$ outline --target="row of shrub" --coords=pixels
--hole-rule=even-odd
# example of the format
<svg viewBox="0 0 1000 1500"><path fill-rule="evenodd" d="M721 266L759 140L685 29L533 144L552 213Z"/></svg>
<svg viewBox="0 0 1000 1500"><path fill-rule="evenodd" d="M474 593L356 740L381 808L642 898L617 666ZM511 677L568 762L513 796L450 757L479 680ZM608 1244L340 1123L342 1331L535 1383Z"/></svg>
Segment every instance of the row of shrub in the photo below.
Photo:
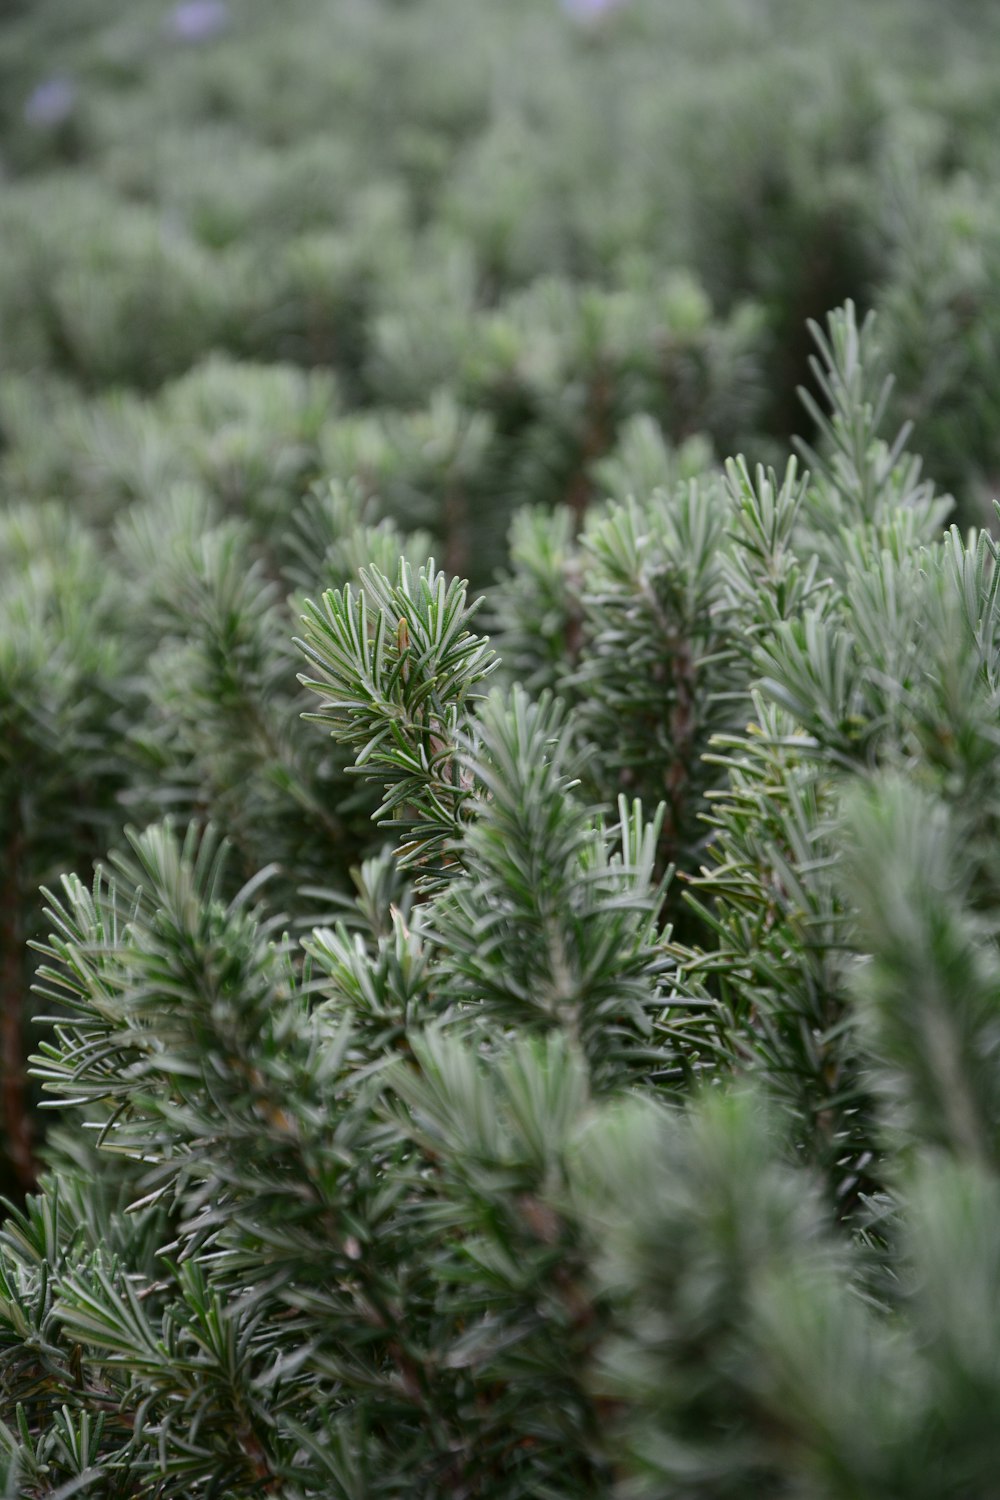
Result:
<svg viewBox="0 0 1000 1500"><path fill-rule="evenodd" d="M148 395L212 356L335 369L348 405L412 411L438 392L494 414L503 432L541 421L543 458L518 475L521 498L545 504L555 496L598 370L609 385L583 451L611 446L619 419L645 406L676 435L703 429L726 455L755 435L784 443L798 418L794 390L807 374L805 324L849 295L882 311L882 337L899 380L896 414L920 419L926 460L978 519L998 467L991 417L998 389L998 170L995 149L997 19L988 5L950 6L947 23L932 0L841 9L778 0L616 4L588 21L550 0L470 7L457 0L378 0L333 6L293 0L277 15L260 0L139 0L126 11L98 0L84 8L43 0L9 17L0 36L0 157L6 181L0 212L0 371L7 376L48 374L88 398L125 387ZM734 353L757 369L738 400L725 374ZM18 428L2 417L4 441L17 447Z"/></svg>
<svg viewBox="0 0 1000 1500"><path fill-rule="evenodd" d="M209 513L197 488L133 507L117 526L118 569L102 569L89 535L53 506L9 513L3 546L24 580L0 639L21 655L21 824L4 830L27 870L73 859L81 870L48 892L36 990L51 1011L32 1071L60 1112L39 1188L0 1230L0 1470L9 1496L302 1497L595 1495L934 1500L990 1494L998 1457L1000 1236L997 881L1000 570L990 534L941 533L949 505L880 424L885 392L871 335L847 308L820 334L821 442L805 474L690 467L660 445L661 483L637 496L632 480L654 463L651 432L615 474L628 493L591 510L580 532L571 507L520 513L507 576L491 597L499 657L464 586L424 559L428 539L367 520L357 485L318 490L286 540L281 589L253 557L248 524ZM86 856L107 839L117 848L91 882ZM353 856L353 896L330 884ZM144 828L113 835L126 806Z"/></svg>
<svg viewBox="0 0 1000 1500"><path fill-rule="evenodd" d="M1000 1458L1000 1082L998 1037L1000 572L990 531L943 528L984 514L994 463L997 22L988 6L754 1L474 6L454 0L207 0L15 4L0 24L0 1141L0 1493L8 1500L466 1497L963 1500L991 1494ZM821 327L804 323L850 291L879 309L875 325L848 302Z"/></svg>

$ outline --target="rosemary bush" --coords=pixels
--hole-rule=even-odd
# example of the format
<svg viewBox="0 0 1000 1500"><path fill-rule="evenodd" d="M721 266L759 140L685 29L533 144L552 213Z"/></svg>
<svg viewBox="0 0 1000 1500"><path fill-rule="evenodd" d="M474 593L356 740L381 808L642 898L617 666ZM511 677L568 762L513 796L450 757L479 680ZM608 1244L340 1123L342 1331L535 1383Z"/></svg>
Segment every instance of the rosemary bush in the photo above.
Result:
<svg viewBox="0 0 1000 1500"><path fill-rule="evenodd" d="M996 547L988 535L939 534L946 504L879 425L885 393L872 332L847 306L818 337L822 440L811 473L709 472L602 509L576 539L562 516L527 515L495 608L503 628L496 648L483 636L464 585L410 559L392 528L353 535L380 558L304 607L300 653L312 720L333 736L337 777L372 789L367 805L322 780L319 731L281 716L282 617L226 523L208 529L181 497L162 557L163 604L189 623L159 646L160 757L180 759L220 810L233 838L176 815L134 832L89 883L68 875L51 889L36 989L52 1013L32 1073L66 1122L51 1133L43 1181L0 1231L1 1442L10 1492L124 1495L657 1494L957 1495L987 1493L997 1456L998 1365L987 1309L997 1293L999 1089L996 1015ZM355 896L301 933L289 914L294 872L320 868L344 805L365 805L387 842L355 868ZM536 683L493 688L507 640ZM355 494L325 502L347 530ZM263 843L278 857L239 884ZM125 554L142 555L138 516Z"/></svg>
<svg viewBox="0 0 1000 1500"><path fill-rule="evenodd" d="M315 0L64 5L10 6L0 31L0 332L0 1108L5 1209L0 1225L0 1495L128 1500L372 1500L403 1496L970 1500L993 1494L1000 1457L1000 863L1000 569L984 500L995 472L996 19L977 6L850 6L832 20L814 3L463 7L457 0Z"/></svg>

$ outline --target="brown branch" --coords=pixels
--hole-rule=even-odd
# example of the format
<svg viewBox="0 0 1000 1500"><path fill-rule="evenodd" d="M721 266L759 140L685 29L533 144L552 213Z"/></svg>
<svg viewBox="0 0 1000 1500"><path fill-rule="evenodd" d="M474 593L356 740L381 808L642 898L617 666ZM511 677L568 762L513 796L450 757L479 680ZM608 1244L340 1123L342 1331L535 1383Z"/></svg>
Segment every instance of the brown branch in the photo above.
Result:
<svg viewBox="0 0 1000 1500"><path fill-rule="evenodd" d="M607 451L612 439L612 405L613 389L607 370L599 363L588 392L584 430L578 464L572 476L563 500L573 514L575 531L581 530L592 495L592 484L589 472L590 465Z"/></svg>
<svg viewBox="0 0 1000 1500"><path fill-rule="evenodd" d="M457 481L448 484L443 494L442 519L444 538L444 571L452 577L466 577L469 570L468 508L464 493Z"/></svg>
<svg viewBox="0 0 1000 1500"><path fill-rule="evenodd" d="M25 992L23 965L23 935L20 917L20 872L23 844L20 828L16 824L5 849L5 866L0 894L0 1112L3 1122L6 1154L18 1185L25 1192L31 1192L37 1184L37 1169L32 1146L32 1129L28 1106L23 1027Z"/></svg>

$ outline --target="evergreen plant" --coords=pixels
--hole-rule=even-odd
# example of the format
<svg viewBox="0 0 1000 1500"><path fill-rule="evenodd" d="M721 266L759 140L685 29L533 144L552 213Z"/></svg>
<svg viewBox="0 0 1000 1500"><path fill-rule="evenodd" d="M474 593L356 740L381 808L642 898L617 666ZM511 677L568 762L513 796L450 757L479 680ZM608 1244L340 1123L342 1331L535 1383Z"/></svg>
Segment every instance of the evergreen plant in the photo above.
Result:
<svg viewBox="0 0 1000 1500"><path fill-rule="evenodd" d="M997 1465L1000 1374L993 1316L1000 1275L1000 1053L997 1022L997 548L987 534L939 533L944 508L899 438L884 436L885 389L872 329L848 305L817 331L821 446L782 477L738 463L599 509L578 537L564 515L523 517L492 646L465 588L383 530L359 535L379 557L302 609L302 677L344 777L353 771L386 842L355 869L355 900L303 932L289 906L298 844L243 881L257 843L238 831L264 792L243 773L231 849L212 827L171 817L129 835L90 881L67 875L50 890L37 987L52 1015L32 1071L59 1114L41 1184L0 1230L0 1443L9 1495L358 1496L803 1495L818 1500L989 1495ZM224 618L254 625L246 658L263 672L285 625L242 570ZM224 526L184 565L216 598L239 542ZM317 730L286 720L278 764L308 779ZM241 702L214 688L177 730L184 755L212 757L190 727ZM175 671L205 672L200 625ZM532 686L504 682L506 640ZM180 510L174 567L191 551Z"/></svg>
<svg viewBox="0 0 1000 1500"><path fill-rule="evenodd" d="M0 2L0 1486L0 1500L369 1500L448 1496L474 1500L992 1500L1000 1470L1000 730L1000 562L989 505L1000 463L998 13L975 0L841 0L503 0L183 0Z"/></svg>

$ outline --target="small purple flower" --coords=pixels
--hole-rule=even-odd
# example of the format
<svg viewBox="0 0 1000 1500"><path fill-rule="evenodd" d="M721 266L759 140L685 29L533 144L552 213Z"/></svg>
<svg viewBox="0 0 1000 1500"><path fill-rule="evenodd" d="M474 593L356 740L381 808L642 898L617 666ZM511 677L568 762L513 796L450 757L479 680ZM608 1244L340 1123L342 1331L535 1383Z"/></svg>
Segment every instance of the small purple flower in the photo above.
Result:
<svg viewBox="0 0 1000 1500"><path fill-rule="evenodd" d="M25 121L30 125L41 128L54 127L66 121L73 113L77 100L77 88L72 80L64 76L54 76L38 84L25 102L23 113Z"/></svg>
<svg viewBox="0 0 1000 1500"><path fill-rule="evenodd" d="M561 0L562 9L574 20L583 24L593 24L599 22L604 17L620 7L626 0Z"/></svg>
<svg viewBox="0 0 1000 1500"><path fill-rule="evenodd" d="M195 43L210 39L227 29L230 19L229 8L225 0L183 0L174 7L170 17L169 28L174 37L181 41Z"/></svg>

